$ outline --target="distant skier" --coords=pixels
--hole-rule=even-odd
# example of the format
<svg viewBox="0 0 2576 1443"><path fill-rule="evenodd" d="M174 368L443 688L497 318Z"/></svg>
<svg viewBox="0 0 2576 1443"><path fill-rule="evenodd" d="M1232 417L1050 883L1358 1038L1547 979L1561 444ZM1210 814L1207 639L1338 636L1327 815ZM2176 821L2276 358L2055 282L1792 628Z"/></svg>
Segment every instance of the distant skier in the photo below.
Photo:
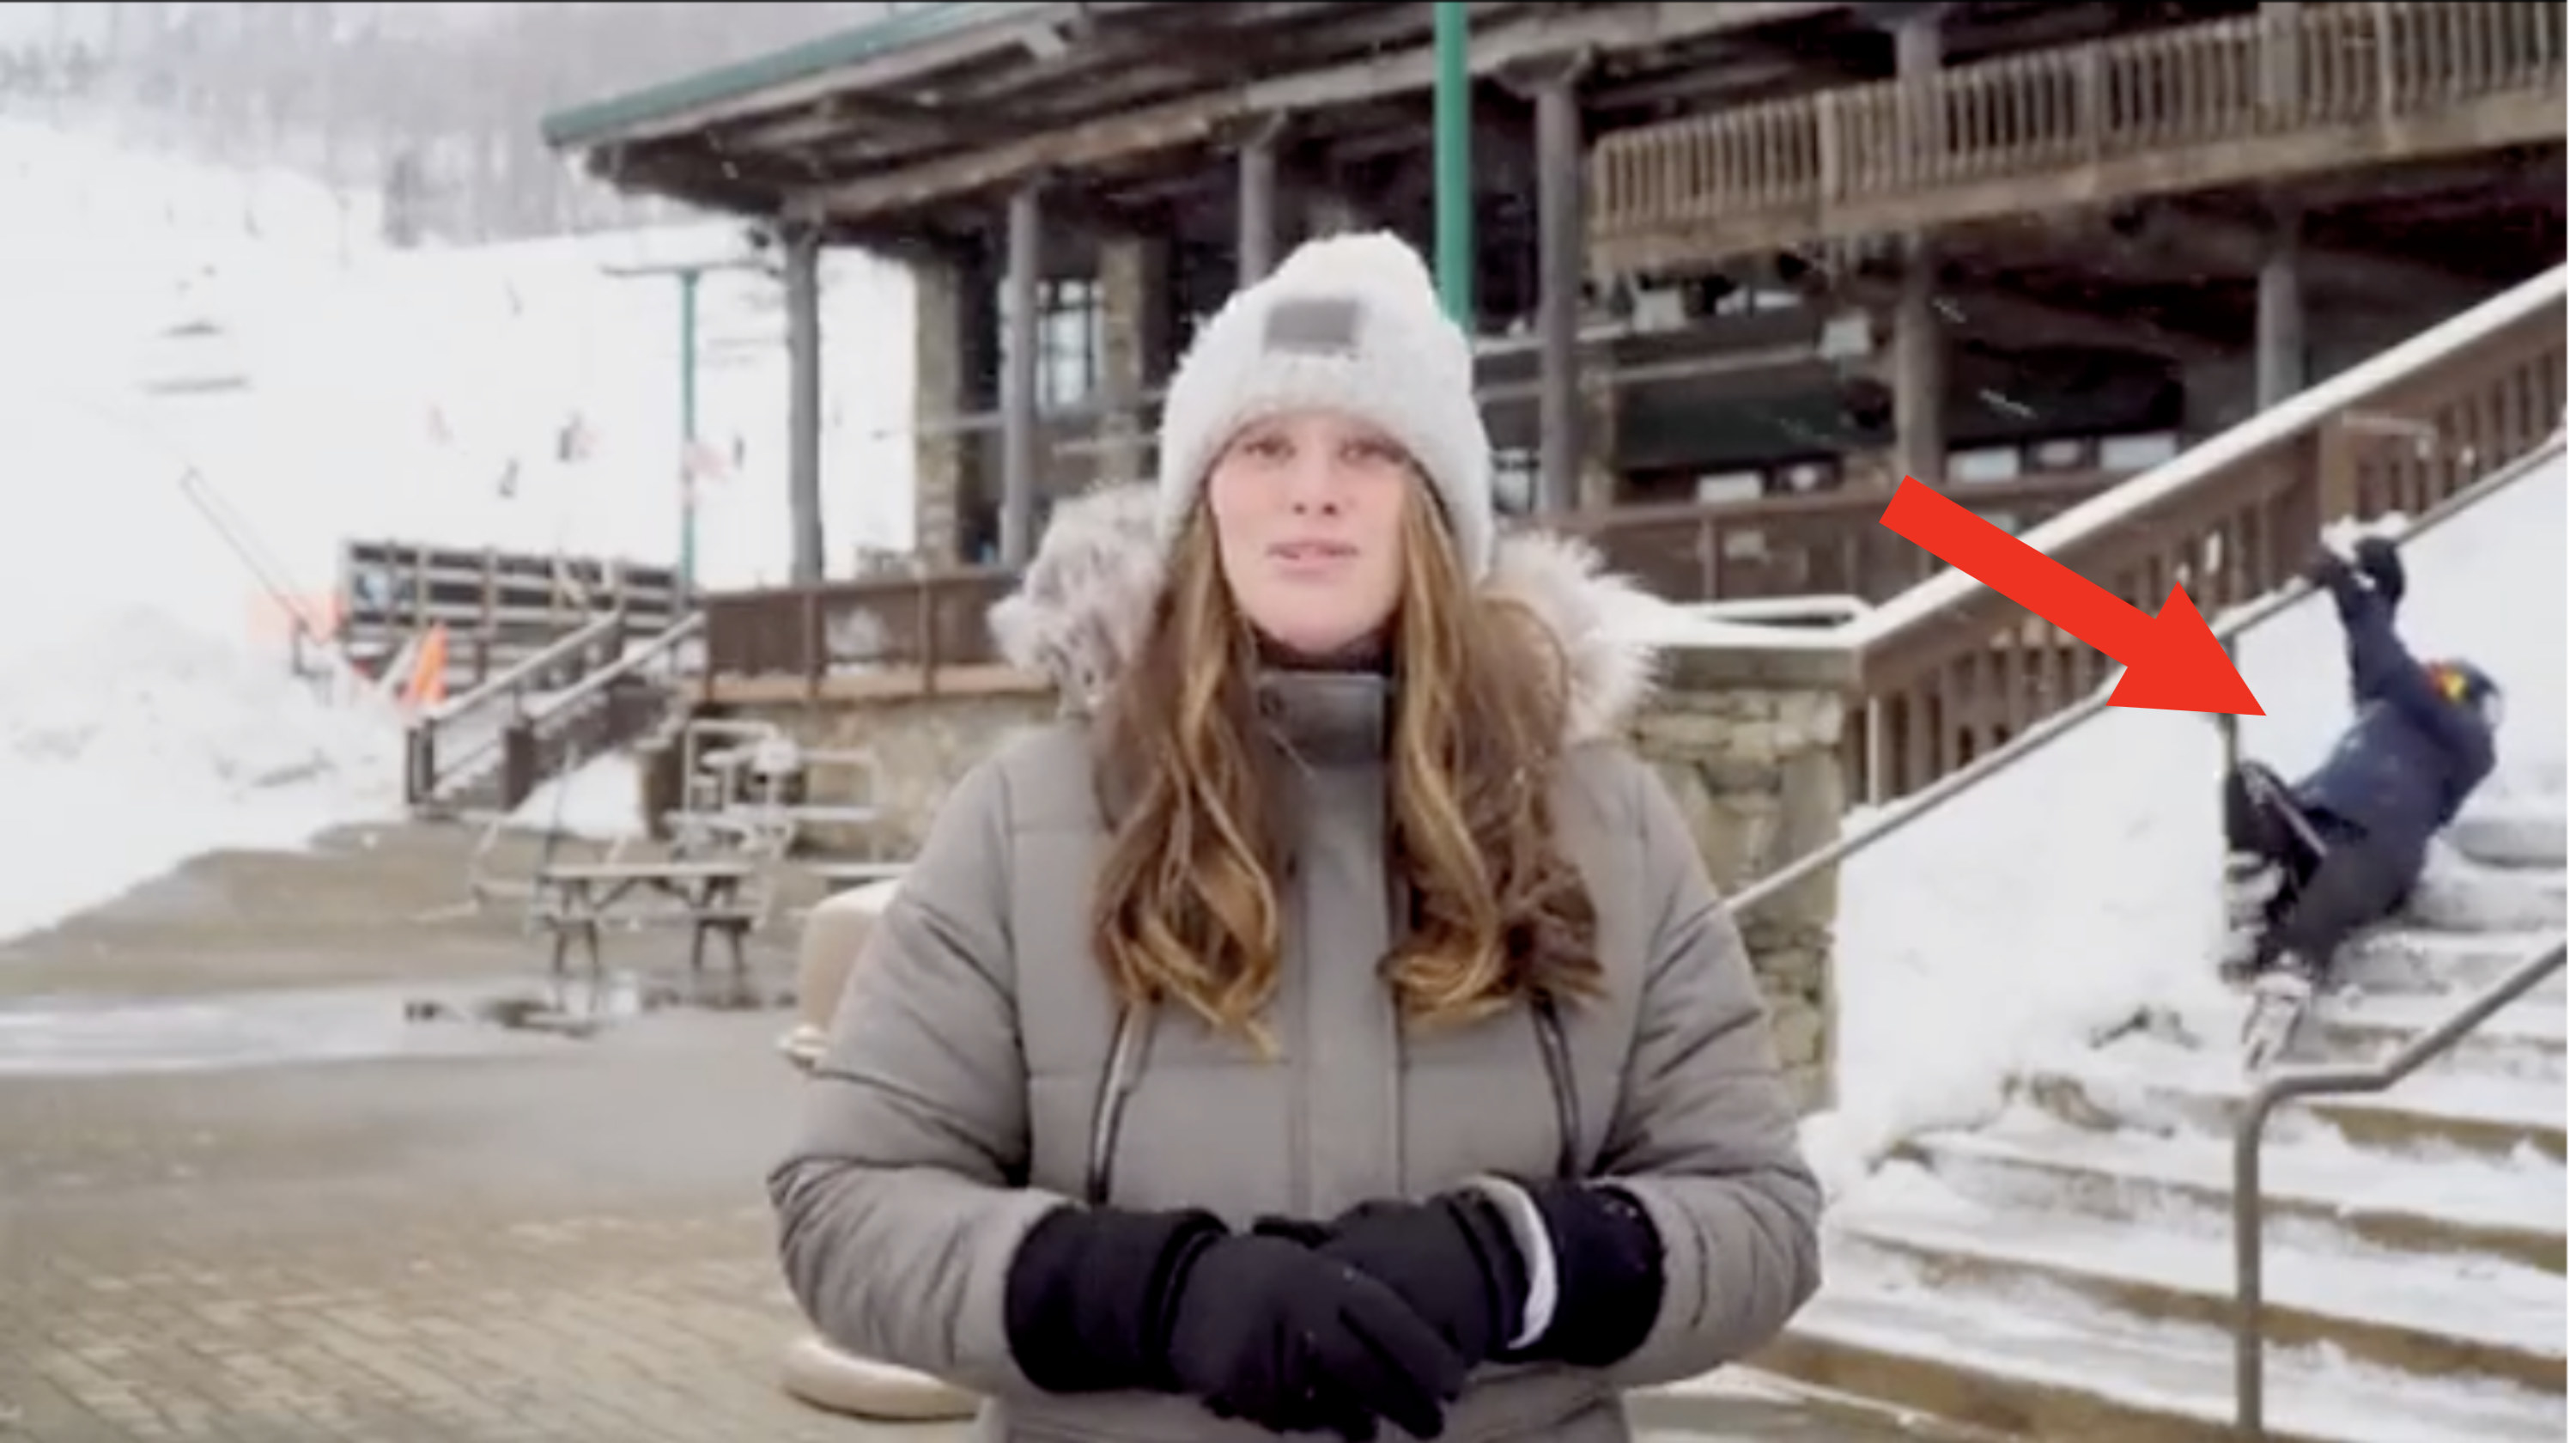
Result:
<svg viewBox="0 0 2576 1443"><path fill-rule="evenodd" d="M2330 548L2321 551L2307 577L2332 595L2345 632L2354 715L2323 764L2294 786L2258 761L2241 761L2223 784L2232 947L2220 966L2231 982L2253 982L2256 998L2246 1023L2245 1061L2258 1070L2279 1054L2316 991L2327 983L2335 954L2356 932L2395 913L2419 882L2432 838L2454 819L2468 796L2492 772L2504 698L2493 680L2469 662L2447 659L2419 662L2398 638L2393 621L2406 579L2394 545L2374 537L2360 543L2349 558Z"/></svg>

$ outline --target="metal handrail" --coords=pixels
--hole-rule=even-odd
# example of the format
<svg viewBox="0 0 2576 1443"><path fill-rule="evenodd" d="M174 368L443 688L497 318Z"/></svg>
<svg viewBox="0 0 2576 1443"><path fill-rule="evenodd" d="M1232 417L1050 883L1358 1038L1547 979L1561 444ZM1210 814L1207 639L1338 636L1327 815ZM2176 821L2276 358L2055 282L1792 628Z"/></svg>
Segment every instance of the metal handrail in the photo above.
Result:
<svg viewBox="0 0 2576 1443"><path fill-rule="evenodd" d="M421 720L429 726L438 726L481 708L485 704L518 688L524 681L598 641L626 623L622 607L605 610L591 621L516 662L468 692L429 710Z"/></svg>
<svg viewBox="0 0 2576 1443"><path fill-rule="evenodd" d="M2088 695L2027 728L1999 748L1888 807L1864 825L1754 881L1729 896L1730 907L1741 912L1757 906L1829 866L1836 865L1906 827L1956 795L2023 760L2104 710L2121 676L2115 674L2102 680ZM2498 493L2566 451L2564 431L2413 519L2391 539L2402 547ZM2319 588L2298 579L2272 595L2230 613L2212 632L2229 646L2245 632L2315 594ZM2223 715L2215 719L2231 746L2237 718Z"/></svg>
<svg viewBox="0 0 2576 1443"><path fill-rule="evenodd" d="M2563 935L2558 945L2539 953L2387 1058L2371 1065L2291 1069L2274 1074L2252 1094L2234 1129L2233 1217L2236 1294L2234 1329L2237 1402L2236 1424L2240 1437L2255 1443L2264 1438L2264 1375L2261 1159L2265 1127L2272 1112L2287 1102L2307 1097L2382 1093L2462 1041L2470 1032L2565 966L2568 949Z"/></svg>
<svg viewBox="0 0 2576 1443"><path fill-rule="evenodd" d="M704 633L706 612L694 611L654 636L625 650L616 660L585 675L572 686L548 699L522 720L522 724L539 731L559 716L570 714L611 685Z"/></svg>

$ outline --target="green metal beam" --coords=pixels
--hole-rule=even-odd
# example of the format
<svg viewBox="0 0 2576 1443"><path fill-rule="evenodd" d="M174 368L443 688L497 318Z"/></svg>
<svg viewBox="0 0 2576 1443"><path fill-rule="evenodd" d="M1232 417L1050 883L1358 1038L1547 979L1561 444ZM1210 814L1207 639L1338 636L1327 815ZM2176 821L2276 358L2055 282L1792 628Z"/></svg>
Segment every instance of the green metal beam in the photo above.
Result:
<svg viewBox="0 0 2576 1443"><path fill-rule="evenodd" d="M1474 330L1474 201L1472 167L1472 82L1468 61L1468 13L1463 0L1435 0L1435 214L1437 279L1442 303L1453 320L1472 335Z"/></svg>

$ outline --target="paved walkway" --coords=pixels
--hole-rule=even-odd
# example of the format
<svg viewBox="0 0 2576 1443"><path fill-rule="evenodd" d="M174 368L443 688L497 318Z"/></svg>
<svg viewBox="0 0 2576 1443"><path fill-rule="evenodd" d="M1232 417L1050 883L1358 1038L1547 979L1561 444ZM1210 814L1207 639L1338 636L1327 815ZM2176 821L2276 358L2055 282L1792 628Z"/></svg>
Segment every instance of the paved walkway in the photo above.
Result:
<svg viewBox="0 0 2576 1443"><path fill-rule="evenodd" d="M189 1438L244 1443L703 1443L724 1440L951 1443L961 1429L864 1425L803 1409L775 1387L782 1350L802 1330L776 1274L760 1177L782 1148L798 1078L771 1050L781 1014L653 1011L581 1041L506 1032L465 1019L404 1023L403 997L473 998L526 983L541 955L511 924L461 915L463 837L408 829L345 839L311 857L216 857L58 930L0 948L0 1443L128 1443ZM1751 1401L1728 1436L1811 1439L1895 1436ZM668 933L611 940L612 958L658 972L677 968L685 946ZM151 1002L11 1029L66 992ZM81 1067L31 1062L33 1032L82 1037ZM175 1067L220 1053L232 1065Z"/></svg>

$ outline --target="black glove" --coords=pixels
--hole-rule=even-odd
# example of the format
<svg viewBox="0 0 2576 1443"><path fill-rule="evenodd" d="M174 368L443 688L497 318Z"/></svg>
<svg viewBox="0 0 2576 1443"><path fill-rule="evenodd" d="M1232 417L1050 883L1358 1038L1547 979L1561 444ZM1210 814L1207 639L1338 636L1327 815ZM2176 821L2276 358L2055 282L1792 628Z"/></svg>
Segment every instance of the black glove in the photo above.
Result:
<svg viewBox="0 0 2576 1443"><path fill-rule="evenodd" d="M1305 1240L1386 1282L1458 1348L1465 1361L1555 1361L1581 1367L1608 1367L1641 1346L1660 1313L1664 1291L1662 1242L1653 1224L1633 1198L1615 1187L1551 1180L1521 1185L1540 1215L1555 1266L1557 1289L1554 1308L1543 1333L1524 1350L1507 1349L1520 1327L1530 1271L1498 1205L1476 1194L1452 1194L1425 1204L1367 1203L1329 1224L1263 1222L1256 1230Z"/></svg>
<svg viewBox="0 0 2576 1443"><path fill-rule="evenodd" d="M2302 572L2303 578L2320 589L2333 589L2341 581L2349 577L2351 571L2344 558L2330 548L2321 545L2315 549Z"/></svg>
<svg viewBox="0 0 2576 1443"><path fill-rule="evenodd" d="M1455 1354L1469 1366L1495 1358L1519 1331L1529 1286L1527 1265L1505 1217L1491 1198L1460 1191L1421 1202L1375 1201L1361 1204L1325 1225L1264 1219L1255 1232L1298 1240L1384 1283L1439 1332Z"/></svg>
<svg viewBox="0 0 2576 1443"><path fill-rule="evenodd" d="M1042 1220L1021 1244L1006 1284L1006 1327L1016 1362L1035 1386L1058 1393L1144 1389L1195 1396L1216 1416L1244 1420L1274 1432L1329 1430L1357 1443L1374 1438L1381 1416L1421 1440L1437 1436L1464 1384L1465 1364L1386 1286L1329 1257L1278 1237L1230 1236L1212 1215L1199 1212L1153 1214L1065 1208Z"/></svg>
<svg viewBox="0 0 2576 1443"><path fill-rule="evenodd" d="M1212 1243L1191 1271L1175 1319L1170 1359L1181 1390L1201 1398L1216 1416L1243 1419L1278 1433L1325 1429L1358 1443L1375 1437L1381 1416L1418 1439L1436 1438L1445 1427L1445 1408L1463 1392L1467 1365L1393 1290L1342 1261L1279 1238L1247 1236Z"/></svg>
<svg viewBox="0 0 2576 1443"><path fill-rule="evenodd" d="M2402 598L2406 584L2406 575L2396 545L2385 537L2373 536L2359 540L2354 549L2354 565L2393 609Z"/></svg>
<svg viewBox="0 0 2576 1443"><path fill-rule="evenodd" d="M1555 1258L1558 1287L1555 1306L1546 1330L1530 1347L1512 1357L1556 1361L1580 1367L1607 1368L1628 1356L1646 1340L1661 1310L1665 1287L1662 1239L1649 1216L1631 1195L1615 1186L1550 1180L1525 1185L1543 1220Z"/></svg>

